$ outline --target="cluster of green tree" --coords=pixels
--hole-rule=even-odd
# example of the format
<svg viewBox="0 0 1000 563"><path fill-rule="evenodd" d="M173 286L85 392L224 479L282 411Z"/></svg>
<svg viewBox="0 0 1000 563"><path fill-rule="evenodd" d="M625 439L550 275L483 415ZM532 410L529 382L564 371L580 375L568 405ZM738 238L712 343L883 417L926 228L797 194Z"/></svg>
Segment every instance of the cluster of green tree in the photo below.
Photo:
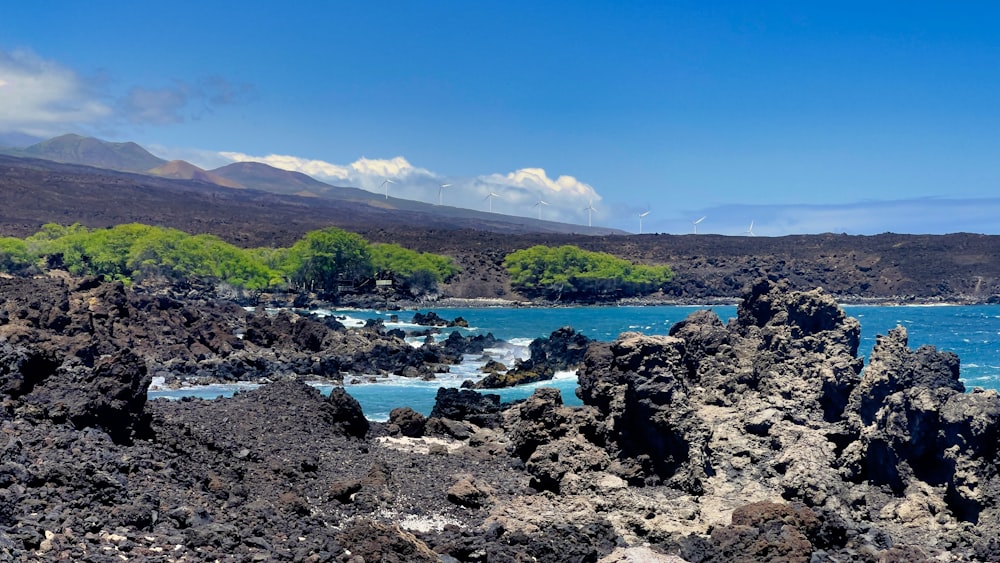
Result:
<svg viewBox="0 0 1000 563"><path fill-rule="evenodd" d="M509 254L505 259L505 264L510 276L512 287L517 291L531 297L542 297L553 300L592 300L599 297L624 297L645 295L657 291L674 278L669 266L655 266L636 264L605 253L587 251L571 245L557 247L536 246Z"/></svg>
<svg viewBox="0 0 1000 563"><path fill-rule="evenodd" d="M0 238L0 270L10 273L29 273L46 267L64 269L76 275L102 275L109 278L129 282L151 276L161 276L171 279L211 279L249 290L284 288L294 291L312 291L331 294L344 287L355 288L376 276L392 279L403 287L420 292L431 290L458 271L448 258L414 251L392 244L370 244L359 235L332 228L309 232L289 248L242 249L209 234L191 235L175 229L138 224L119 225L108 229L91 229L78 225L64 226L46 223L39 232L24 239Z"/></svg>

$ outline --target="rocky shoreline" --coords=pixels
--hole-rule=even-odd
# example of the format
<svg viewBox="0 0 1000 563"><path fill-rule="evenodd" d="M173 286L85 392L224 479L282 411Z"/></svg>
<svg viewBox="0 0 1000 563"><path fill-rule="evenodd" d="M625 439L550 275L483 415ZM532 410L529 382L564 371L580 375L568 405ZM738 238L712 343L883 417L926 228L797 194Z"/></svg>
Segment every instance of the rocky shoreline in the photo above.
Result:
<svg viewBox="0 0 1000 563"><path fill-rule="evenodd" d="M429 418L401 405L385 424L368 422L356 400L339 388L326 398L300 378L317 371L335 377L368 369L421 373L454 357L446 348L419 350L375 327L348 332L331 321L247 310L224 302L145 294L98 280L0 280L0 554L14 561L462 561L699 562L718 561L995 561L1000 559L1000 397L995 391L966 390L958 378L959 358L928 346L911 350L902 327L880 337L866 366L858 355L859 325L823 290L799 291L763 279L750 288L729 325L707 310L695 312L662 337L627 332L613 342L587 342L578 376L582 407L565 407L555 389L540 388L527 400L506 406L496 396L463 389L441 390ZM166 401L145 398L150 380L164 368L257 377L274 382L226 399Z"/></svg>
<svg viewBox="0 0 1000 563"><path fill-rule="evenodd" d="M735 297L709 297L687 298L647 296L643 297L625 298L613 301L584 304L536 300L532 301L500 298L472 298L442 297L437 299L418 301L400 299L387 302L390 310L416 310L458 308L551 308L587 306L592 307L644 307L667 306L734 306L740 303L742 299ZM932 297L906 296L877 297L857 295L839 295L834 297L840 306L960 306L994 304L998 301L993 297L984 299L971 296ZM341 308L363 310L372 308L359 303L348 303Z"/></svg>

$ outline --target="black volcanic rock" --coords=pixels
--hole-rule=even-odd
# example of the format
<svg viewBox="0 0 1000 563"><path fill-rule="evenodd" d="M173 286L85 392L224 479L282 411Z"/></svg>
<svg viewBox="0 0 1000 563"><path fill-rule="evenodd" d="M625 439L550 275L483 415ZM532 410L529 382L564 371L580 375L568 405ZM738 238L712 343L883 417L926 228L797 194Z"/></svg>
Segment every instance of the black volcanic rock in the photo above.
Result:
<svg viewBox="0 0 1000 563"><path fill-rule="evenodd" d="M870 362L851 398L851 426L860 438L850 445L843 455L852 477L888 486L898 495L920 483L945 488L944 501L955 516L963 520L977 522L984 507L992 503L993 490L977 486L992 475L991 464L996 462L1000 432L1000 397L994 392L964 393L964 387L959 380L959 361L955 354L924 346L914 351L907 348L907 330L901 326L878 338Z"/></svg>
<svg viewBox="0 0 1000 563"><path fill-rule="evenodd" d="M441 326L439 327L449 326L449 322L445 319L441 317L434 311L430 311L426 314L419 312L414 313L411 323L424 326Z"/></svg>
<svg viewBox="0 0 1000 563"><path fill-rule="evenodd" d="M351 396L341 387L334 387L328 399L329 403L332 407L330 416L336 428L341 431L347 436L358 438L363 438L369 429L369 424L363 413L360 403L355 398Z"/></svg>
<svg viewBox="0 0 1000 563"><path fill-rule="evenodd" d="M579 377L580 385L578 392L585 404L595 406L603 423L600 432L610 452L620 463L620 475L636 485L646 481L671 480L682 488L696 492L701 490L705 477L712 472L707 451L710 428L698 415L690 402L688 369L684 359L684 341L668 336L646 336L636 333L625 333L609 346L591 345Z"/></svg>
<svg viewBox="0 0 1000 563"><path fill-rule="evenodd" d="M12 346L5 341L0 346L0 388L6 407L16 415L35 420L47 419L57 422L68 422L78 428L101 428L117 443L130 442L137 432L145 432L146 422L143 413L147 390L151 382L145 363L130 350L122 350L113 355L100 357L91 368L51 348L45 350L32 346Z"/></svg>
<svg viewBox="0 0 1000 563"><path fill-rule="evenodd" d="M739 507L733 511L731 524L713 529L708 540L686 538L680 553L689 561L729 561L747 563L762 561L810 561L815 552L843 548L847 543L846 532L840 519L834 516L827 518L806 507L766 502L758 502Z"/></svg>
<svg viewBox="0 0 1000 563"><path fill-rule="evenodd" d="M92 369L81 366L66 366L42 384L36 386L32 393L24 398L25 402L47 410L51 418L58 421L65 420L78 428L97 427L106 431L116 443L130 442L136 433L145 432L148 424L144 416L144 407L151 378L144 361L132 351L126 349L115 354L98 359Z"/></svg>
<svg viewBox="0 0 1000 563"><path fill-rule="evenodd" d="M391 434L397 433L403 436L412 437L419 437L423 435L426 422L426 417L409 407L399 407L391 410L388 423L388 429Z"/></svg>
<svg viewBox="0 0 1000 563"><path fill-rule="evenodd" d="M476 383L476 388L484 389L499 388L550 380L554 377L556 371L576 369L583 363L585 354L591 340L571 327L561 327L545 338L537 338L529 345L530 357L526 360L517 362L513 369L502 373L494 371Z"/></svg>
<svg viewBox="0 0 1000 563"><path fill-rule="evenodd" d="M693 313L664 337L625 333L614 342L589 344L578 390L586 405L568 408L555 388L540 388L528 399L510 404L467 390L441 390L430 420L409 409L395 409L388 423L367 422L354 398L339 388L329 398L287 371L326 355L332 361L391 344L379 330L341 331L293 316L258 318L256 313L203 298L143 294L97 280L0 279L0 560L134 560L347 561L657 561L680 556L689 561L992 561L1000 551L1000 396L994 391L963 392L956 356L926 346L912 351L902 328L881 336L865 371L856 355L856 325L825 291L798 292L776 283L753 284L736 320L726 325L711 313ZM262 372L285 375L278 381L219 400L143 400L150 373L175 356L208 373L237 365L247 353ZM247 334L251 324L259 334L232 342L225 334Z"/></svg>
<svg viewBox="0 0 1000 563"><path fill-rule="evenodd" d="M567 424L569 420L559 391L553 388L539 388L526 400L516 407L516 414L519 422L511 427L511 447L514 454L526 461L535 451L539 445L551 442L565 435L569 430Z"/></svg>
<svg viewBox="0 0 1000 563"><path fill-rule="evenodd" d="M480 354L487 348L496 348L503 342L496 338L492 333L464 336L457 331L453 331L444 339L439 342L438 346L445 350L448 354L456 358L460 358L465 354Z"/></svg>
<svg viewBox="0 0 1000 563"><path fill-rule="evenodd" d="M500 402L500 396L495 394L487 394L465 389L445 388L439 388L435 400L434 406L429 416L430 419L438 418L456 421L467 421L481 427L492 428L499 426L501 409Z"/></svg>

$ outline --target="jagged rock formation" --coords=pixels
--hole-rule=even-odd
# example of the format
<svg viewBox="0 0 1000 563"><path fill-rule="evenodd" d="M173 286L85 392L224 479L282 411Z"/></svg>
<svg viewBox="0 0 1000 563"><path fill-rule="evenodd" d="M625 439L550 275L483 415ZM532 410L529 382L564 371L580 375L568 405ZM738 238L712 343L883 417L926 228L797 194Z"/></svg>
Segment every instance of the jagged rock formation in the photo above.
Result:
<svg viewBox="0 0 1000 563"><path fill-rule="evenodd" d="M199 344L206 359L269 342L284 354L307 350L316 355L340 342L338 329L305 319L243 317L243 338L210 335L232 332L222 305L144 298L114 284L47 281L25 287L5 285L0 325L0 557L13 560L437 561L688 561L1000 561L999 395L993 391L963 392L956 356L927 347L911 350L902 328L881 337L865 370L857 356L858 327L824 291L796 292L767 280L754 285L728 326L711 313L697 312L660 337L628 333L611 343L590 343L580 374L581 407L566 407L556 389L540 388L528 399L509 405L467 389L442 390L429 419L404 408L394 410L388 423L370 423L343 388L327 396L291 377L223 400L144 401L151 357L144 338L183 354Z"/></svg>
<svg viewBox="0 0 1000 563"><path fill-rule="evenodd" d="M960 521L978 523L987 508L990 518L996 518L995 495L989 483L996 475L998 427L1000 423L1000 397L994 392L975 391L968 395L959 379L959 361L956 355L925 346L913 351L908 348L906 328L898 327L878 339L864 377L851 396L850 427L860 438L849 446L843 457L848 477L886 486L904 499L886 508L899 517L910 521L923 520L923 525L934 525L934 510L942 509Z"/></svg>
<svg viewBox="0 0 1000 563"><path fill-rule="evenodd" d="M250 312L231 302L201 298L183 299L167 295L136 292L118 282L104 282L96 278L65 280L53 278L0 278L0 293L5 298L0 307L0 334L8 343L36 350L69 369L78 364L89 370L102 357L132 351L146 374L170 381L201 382L271 380L300 374L340 381L344 372L372 374L389 373L432 378L437 365L458 361L446 348L428 347L418 350L397 338L377 330L349 331L332 319L316 320L286 312L271 316L262 307Z"/></svg>
<svg viewBox="0 0 1000 563"><path fill-rule="evenodd" d="M592 473L617 478L632 485L662 485L689 496L655 509L634 531L641 538L674 531L663 547L692 560L729 560L739 544L772 541L738 523L740 507L749 503L796 503L795 514L812 514L816 524L795 524L805 544L774 549L798 551L791 561L818 551L884 550L895 543L916 546L928 557L959 546L973 558L996 552L997 436L1000 397L992 390L966 394L958 378L958 358L926 346L911 352L902 328L880 338L865 372L857 355L859 328L823 291L794 292L777 283L762 281L753 286L728 327L707 311L693 314L664 337L625 334L612 343L591 346L577 391L587 406L571 414L541 394L515 409L512 436L538 436L513 441L514 451L523 457L538 489L578 492L581 482L600 482ZM809 531L836 524L851 531L833 543ZM628 510L611 501L611 513ZM731 517L735 532L722 532ZM537 430L544 420L549 422L545 433ZM688 515L678 524L677 512Z"/></svg>
<svg viewBox="0 0 1000 563"><path fill-rule="evenodd" d="M490 370L488 375L475 384L476 389L493 389L551 380L557 371L576 370L582 363L591 339L571 327L561 327L545 338L536 338L529 345L529 359L517 362L513 368L502 373L498 370Z"/></svg>

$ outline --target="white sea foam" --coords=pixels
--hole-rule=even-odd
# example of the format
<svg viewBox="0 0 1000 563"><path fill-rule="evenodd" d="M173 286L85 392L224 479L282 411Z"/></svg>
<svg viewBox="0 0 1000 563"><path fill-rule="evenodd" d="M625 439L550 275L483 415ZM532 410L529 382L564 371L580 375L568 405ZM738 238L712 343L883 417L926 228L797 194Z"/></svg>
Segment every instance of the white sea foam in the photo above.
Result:
<svg viewBox="0 0 1000 563"><path fill-rule="evenodd" d="M576 380L578 376L577 371L569 370L562 370L554 372L553 380Z"/></svg>

